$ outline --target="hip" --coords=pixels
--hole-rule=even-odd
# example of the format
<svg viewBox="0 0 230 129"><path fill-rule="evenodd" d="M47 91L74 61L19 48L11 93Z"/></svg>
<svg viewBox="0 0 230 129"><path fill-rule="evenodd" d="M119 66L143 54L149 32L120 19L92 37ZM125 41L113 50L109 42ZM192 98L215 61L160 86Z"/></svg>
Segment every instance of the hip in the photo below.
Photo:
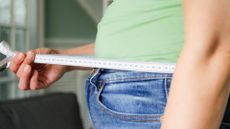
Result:
<svg viewBox="0 0 230 129"><path fill-rule="evenodd" d="M160 129L161 123L163 116L168 97L173 74L171 73L158 73L140 72L126 71L114 70L102 69L98 69L90 75L86 81L86 93L87 103L88 109L92 123L95 129L155 129ZM229 106L228 107L224 119L221 125L220 129L226 129L230 128L229 124L228 115Z"/></svg>
<svg viewBox="0 0 230 129"><path fill-rule="evenodd" d="M170 85L172 77L172 73L157 73L141 72L125 71L102 69L98 69L96 73L93 74L87 79L86 86L87 103L89 108L89 112L93 124L96 129L98 128L102 129L105 128L115 129L119 126L119 129L131 129L129 128L138 129L160 129L160 121L162 118L167 101Z"/></svg>

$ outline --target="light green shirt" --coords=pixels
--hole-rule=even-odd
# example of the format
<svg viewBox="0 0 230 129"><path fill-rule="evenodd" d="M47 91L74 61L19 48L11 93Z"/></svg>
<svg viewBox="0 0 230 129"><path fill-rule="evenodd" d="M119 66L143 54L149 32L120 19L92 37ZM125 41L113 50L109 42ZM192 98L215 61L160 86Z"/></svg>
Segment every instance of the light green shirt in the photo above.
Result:
<svg viewBox="0 0 230 129"><path fill-rule="evenodd" d="M98 31L96 41L95 56L98 57L125 60L154 61L165 62L176 62L181 51L184 40L184 26L182 12L182 5L181 0L115 0L108 8L105 15L102 19L98 26Z"/></svg>

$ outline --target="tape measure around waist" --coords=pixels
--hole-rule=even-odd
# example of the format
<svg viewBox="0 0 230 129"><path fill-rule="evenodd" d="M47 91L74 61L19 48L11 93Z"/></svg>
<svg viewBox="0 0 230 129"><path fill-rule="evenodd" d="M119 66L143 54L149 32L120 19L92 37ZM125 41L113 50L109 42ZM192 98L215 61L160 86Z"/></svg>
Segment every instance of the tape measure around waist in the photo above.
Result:
<svg viewBox="0 0 230 129"><path fill-rule="evenodd" d="M41 54L37 54L35 58L35 63L50 64L64 65L71 66L76 66L94 68L112 69L121 70L139 71L142 72L150 72L169 73L173 73L175 69L175 64L171 63L148 62L127 61L121 60L123 61L118 60L108 59L103 59L94 57L86 56L65 55L59 55ZM4 54L8 58L13 57L15 53L4 40L3 42L0 42L0 53ZM8 65L9 67L9 62Z"/></svg>
<svg viewBox="0 0 230 129"><path fill-rule="evenodd" d="M50 64L64 65L71 66L87 67L92 68L114 69L119 70L128 70L132 71L149 72L169 73L173 73L175 69L175 64L171 63L148 62L125 61L121 60L123 61L108 59L104 59L88 56L83 56L63 55L48 55L37 54L35 58L35 63Z"/></svg>

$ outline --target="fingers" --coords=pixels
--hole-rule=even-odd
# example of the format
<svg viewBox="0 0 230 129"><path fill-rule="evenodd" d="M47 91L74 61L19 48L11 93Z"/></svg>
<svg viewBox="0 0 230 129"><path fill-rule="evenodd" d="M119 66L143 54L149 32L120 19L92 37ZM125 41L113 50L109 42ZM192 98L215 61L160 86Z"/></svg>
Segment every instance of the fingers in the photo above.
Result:
<svg viewBox="0 0 230 129"><path fill-rule="evenodd" d="M39 85L38 87L38 71L36 70L34 70L32 76L30 80L30 89L34 90L38 89Z"/></svg>
<svg viewBox="0 0 230 129"><path fill-rule="evenodd" d="M29 89L30 81L31 69L32 69L30 65L24 65L24 68L22 74L20 76L19 83L19 87L21 90L25 90Z"/></svg>
<svg viewBox="0 0 230 129"><path fill-rule="evenodd" d="M18 78L19 78L23 77L20 75L25 73L23 73L26 65L31 65L33 62L35 58L35 54L34 53L30 51L31 52L27 52L26 57L23 62L22 62L17 70L16 74Z"/></svg>
<svg viewBox="0 0 230 129"><path fill-rule="evenodd" d="M22 90L30 90L30 89L34 90L38 89L45 88L46 85L49 85L44 82L46 81L39 81L40 76L39 78L38 70L36 70L36 67L32 65L35 59L35 55L41 53L47 53L51 50L47 49L46 49L40 48L42 49L37 49L27 52L26 54L18 52L15 56L11 62L10 66L10 70L16 74L19 79L19 88Z"/></svg>
<svg viewBox="0 0 230 129"><path fill-rule="evenodd" d="M28 64L28 65L32 64L33 60L34 62L35 56L34 52L30 51L28 52L26 53L28 54L26 54L19 52L14 56L11 62L10 66L10 70L13 72L18 74L18 73L21 68L19 68L23 65L21 64Z"/></svg>
<svg viewBox="0 0 230 129"><path fill-rule="evenodd" d="M40 84L39 86L38 79L38 72L37 70L31 71L31 67L28 65L25 66L25 70L24 73L20 76L22 76L19 81L19 88L22 90L37 90L43 88Z"/></svg>
<svg viewBox="0 0 230 129"><path fill-rule="evenodd" d="M15 73L16 73L17 77L19 78L19 88L22 90L26 90L30 89L30 84L32 69L30 65L32 64L35 58L35 56L34 52L30 51L25 54L20 52L19 52L14 56L12 61L11 62L10 66L10 70ZM34 78L33 75L32 77Z"/></svg>
<svg viewBox="0 0 230 129"><path fill-rule="evenodd" d="M26 56L24 53L17 53L13 58L13 60L11 62L10 67L9 67L12 72L17 73L18 70L20 66L24 60Z"/></svg>
<svg viewBox="0 0 230 129"><path fill-rule="evenodd" d="M28 53L27 51L26 57L23 63L26 64L32 64L35 58L35 53L31 51L29 51Z"/></svg>

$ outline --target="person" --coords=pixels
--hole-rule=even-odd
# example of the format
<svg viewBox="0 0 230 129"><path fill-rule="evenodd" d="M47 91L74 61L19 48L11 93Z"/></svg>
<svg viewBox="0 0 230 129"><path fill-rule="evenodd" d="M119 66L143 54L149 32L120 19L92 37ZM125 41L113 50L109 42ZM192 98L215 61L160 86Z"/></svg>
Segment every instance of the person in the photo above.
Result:
<svg viewBox="0 0 230 129"><path fill-rule="evenodd" d="M63 50L58 50L47 48L41 48L32 50L25 54L20 52L15 56L11 64L10 69L16 74L19 79L19 88L23 90L33 90L46 88L62 77L65 72L75 70L86 69L81 67L71 67L65 66L33 64L35 54L86 54L90 55L94 54L97 57L127 60L146 61L171 62L176 63L176 69L174 73L157 73L126 71L106 69L95 69L86 81L86 97L90 116L95 129L202 129L216 129L220 126L229 94L230 58L230 19L229 15L230 9L230 0L182 0L114 0L112 4L108 7L107 11L98 26L98 31L95 45L91 44L80 47Z"/></svg>

